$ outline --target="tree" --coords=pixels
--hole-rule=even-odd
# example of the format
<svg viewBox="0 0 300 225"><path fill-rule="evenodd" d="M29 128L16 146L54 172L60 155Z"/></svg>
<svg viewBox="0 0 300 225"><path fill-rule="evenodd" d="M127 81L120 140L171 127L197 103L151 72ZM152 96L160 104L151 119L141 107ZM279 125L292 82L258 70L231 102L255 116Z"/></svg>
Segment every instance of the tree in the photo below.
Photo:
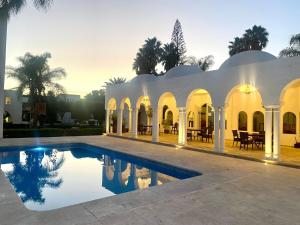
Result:
<svg viewBox="0 0 300 225"><path fill-rule="evenodd" d="M133 66L133 70L135 70L137 75L144 74L157 74L156 71L156 67L160 60L161 55L162 51L161 46L161 42L157 40L156 36L155 38L149 38L145 40L145 44L139 50L134 61Z"/></svg>
<svg viewBox="0 0 300 225"><path fill-rule="evenodd" d="M247 50L244 38L235 37L234 40L235 41L228 42L231 44L228 46L229 50L229 55L232 56L235 54L239 53L240 52L247 51L248 49Z"/></svg>
<svg viewBox="0 0 300 225"><path fill-rule="evenodd" d="M162 52L160 60L164 67L165 71L167 71L179 64L178 63L180 58L180 57L178 53L177 49L174 43L172 42L168 44L165 44L162 50Z"/></svg>
<svg viewBox="0 0 300 225"><path fill-rule="evenodd" d="M185 42L181 25L180 21L177 19L176 21L173 29L171 41L174 43L177 51L177 55L179 56L179 60L176 62L176 66L184 64L185 62L186 45Z"/></svg>
<svg viewBox="0 0 300 225"><path fill-rule="evenodd" d="M291 45L290 46L284 49L279 53L280 57L287 57L300 56L300 33L295 35L294 35L291 37L289 45Z"/></svg>
<svg viewBox="0 0 300 225"><path fill-rule="evenodd" d="M85 98L87 109L89 113L92 117L100 122L104 122L105 118L105 90L103 89L99 89L101 90L95 90L85 96Z"/></svg>
<svg viewBox="0 0 300 225"><path fill-rule="evenodd" d="M4 82L5 72L6 50L7 28L7 22L10 16L19 13L26 3L26 0L0 0L0 96L4 96ZM38 9L42 8L43 9L48 9L52 2L52 0L33 0L34 5ZM4 137L3 136L3 110L0 110L0 138ZM0 109L4 109L4 99L0 97Z"/></svg>
<svg viewBox="0 0 300 225"><path fill-rule="evenodd" d="M214 64L214 57L211 55L209 55L202 58L198 59L196 57L192 56L189 57L187 61L189 65L196 65L200 67L202 71L206 71L210 69L209 68Z"/></svg>
<svg viewBox="0 0 300 225"><path fill-rule="evenodd" d="M268 38L269 34L265 28L261 26L258 26L254 25L251 29L247 29L241 38L239 37L235 37L234 41L229 42L230 44L228 47L230 56L231 56L240 52L251 50L261 50L266 47L266 46L268 42Z"/></svg>
<svg viewBox="0 0 300 225"><path fill-rule="evenodd" d="M113 77L115 78L110 78L108 82L105 82L105 85L108 86L113 86L113 85L125 83L127 79L124 77Z"/></svg>
<svg viewBox="0 0 300 225"><path fill-rule="evenodd" d="M48 64L48 59L52 57L49 53L45 53L37 56L27 53L22 57L17 58L21 64L17 67L8 67L8 77L15 79L19 82L19 86L17 88L18 95L22 96L25 91L29 91L29 102L31 106L31 110L33 121L33 126L37 126L38 116L38 112L34 109L36 109L38 103L44 102L44 98L46 95L46 91L50 90L57 94L60 93L64 93L64 88L59 84L53 81L55 80L63 78L66 76L65 70L61 68L58 68L51 70Z"/></svg>

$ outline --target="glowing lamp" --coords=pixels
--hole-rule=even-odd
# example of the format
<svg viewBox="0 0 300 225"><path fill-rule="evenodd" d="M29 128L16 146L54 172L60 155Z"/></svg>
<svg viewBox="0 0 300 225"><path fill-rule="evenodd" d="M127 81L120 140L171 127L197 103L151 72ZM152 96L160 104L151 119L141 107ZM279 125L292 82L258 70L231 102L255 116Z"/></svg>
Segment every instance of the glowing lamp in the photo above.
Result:
<svg viewBox="0 0 300 225"><path fill-rule="evenodd" d="M256 91L256 88L250 85L242 85L239 89L239 90L241 93L250 94Z"/></svg>

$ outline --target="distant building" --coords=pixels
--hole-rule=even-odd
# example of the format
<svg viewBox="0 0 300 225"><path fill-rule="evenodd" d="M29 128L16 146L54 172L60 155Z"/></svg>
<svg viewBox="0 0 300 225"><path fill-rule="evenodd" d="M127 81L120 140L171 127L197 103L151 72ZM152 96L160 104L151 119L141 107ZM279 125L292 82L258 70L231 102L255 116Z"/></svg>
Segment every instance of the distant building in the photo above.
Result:
<svg viewBox="0 0 300 225"><path fill-rule="evenodd" d="M6 123L21 124L28 123L28 121L24 120L23 119L23 103L27 103L28 102L28 98L26 97L18 97L17 91L13 90L5 90L4 93L4 122Z"/></svg>
<svg viewBox="0 0 300 225"><path fill-rule="evenodd" d="M30 105L28 101L29 100L28 96L25 96L19 97L16 90L5 90L4 93L4 123L19 124L28 124L30 121ZM62 94L57 97L61 100L63 100L69 102L75 102L80 100L80 95Z"/></svg>
<svg viewBox="0 0 300 225"><path fill-rule="evenodd" d="M80 95L66 94L60 94L59 96L58 94L58 99L62 101L71 102L75 102L80 101Z"/></svg>

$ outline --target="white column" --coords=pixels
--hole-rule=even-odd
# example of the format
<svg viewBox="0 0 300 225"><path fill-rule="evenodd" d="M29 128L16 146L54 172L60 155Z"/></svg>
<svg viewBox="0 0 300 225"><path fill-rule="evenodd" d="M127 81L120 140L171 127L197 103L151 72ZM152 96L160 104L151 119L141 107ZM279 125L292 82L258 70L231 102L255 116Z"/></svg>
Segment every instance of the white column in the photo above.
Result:
<svg viewBox="0 0 300 225"><path fill-rule="evenodd" d="M220 107L220 147L219 152L224 152L225 146L225 109L224 107Z"/></svg>
<svg viewBox="0 0 300 225"><path fill-rule="evenodd" d="M218 152L219 152L219 142L220 138L219 134L220 136L219 129L219 109L220 108L216 107L214 109L214 143L215 151Z"/></svg>
<svg viewBox="0 0 300 225"><path fill-rule="evenodd" d="M0 15L0 139L4 138L3 137L3 123L4 103L4 88L5 72L6 52L6 48L7 28L7 17L4 15Z"/></svg>
<svg viewBox="0 0 300 225"><path fill-rule="evenodd" d="M178 144L181 145L185 145L186 143L186 119L187 121L186 116L186 108L184 107L180 107L179 109L178 107L179 113L179 118L178 135Z"/></svg>
<svg viewBox="0 0 300 225"><path fill-rule="evenodd" d="M128 132L131 133L132 131L132 111L130 107L128 110Z"/></svg>
<svg viewBox="0 0 300 225"><path fill-rule="evenodd" d="M138 136L138 127L137 129L138 123L138 110L137 108L133 108L132 111L132 136L133 138L137 138Z"/></svg>
<svg viewBox="0 0 300 225"><path fill-rule="evenodd" d="M280 156L280 108L278 107L274 108L273 109L273 158L274 160L278 160Z"/></svg>
<svg viewBox="0 0 300 225"><path fill-rule="evenodd" d="M122 130L123 114L123 109L118 109L117 112L117 133L118 135L122 135Z"/></svg>
<svg viewBox="0 0 300 225"><path fill-rule="evenodd" d="M106 134L109 134L110 132L110 111L108 108L106 111L106 117L105 121L106 127Z"/></svg>
<svg viewBox="0 0 300 225"><path fill-rule="evenodd" d="M266 107L265 110L265 157L266 159L270 159L272 156L272 108L270 107Z"/></svg>
<svg viewBox="0 0 300 225"><path fill-rule="evenodd" d="M159 118L158 111L160 110L153 108L152 111L153 109L152 116L152 142L159 142Z"/></svg>

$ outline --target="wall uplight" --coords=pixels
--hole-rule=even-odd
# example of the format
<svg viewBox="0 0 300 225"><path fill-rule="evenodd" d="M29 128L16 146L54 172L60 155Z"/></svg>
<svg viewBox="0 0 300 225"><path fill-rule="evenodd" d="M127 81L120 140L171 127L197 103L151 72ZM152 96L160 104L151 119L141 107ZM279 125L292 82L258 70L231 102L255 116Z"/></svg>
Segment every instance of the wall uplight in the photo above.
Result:
<svg viewBox="0 0 300 225"><path fill-rule="evenodd" d="M242 85L239 89L239 90L241 93L250 94L256 91L256 88L252 86L247 84L248 85Z"/></svg>

